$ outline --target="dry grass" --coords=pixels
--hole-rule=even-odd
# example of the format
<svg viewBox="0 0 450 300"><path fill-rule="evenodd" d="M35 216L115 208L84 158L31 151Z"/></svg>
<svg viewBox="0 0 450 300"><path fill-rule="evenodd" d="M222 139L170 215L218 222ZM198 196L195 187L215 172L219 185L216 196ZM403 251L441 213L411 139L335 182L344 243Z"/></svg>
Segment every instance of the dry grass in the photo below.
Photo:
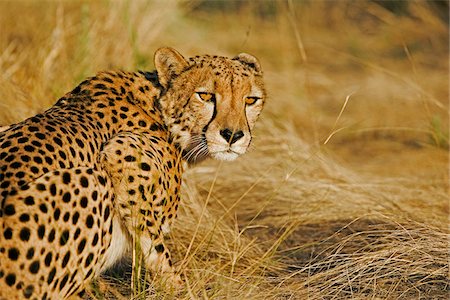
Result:
<svg viewBox="0 0 450 300"><path fill-rule="evenodd" d="M449 299L448 225L448 2L408 2L339 1L235 2L184 2L158 1L64 2L2 1L0 5L0 126L18 121L45 109L83 78L103 69L152 69L152 53L160 46L171 45L185 54L212 53L231 55L244 51L255 54L263 63L270 98L257 129L250 154L233 163L206 162L186 174L182 207L169 242L171 250L186 279L186 289L175 297L182 299ZM130 293L130 268L125 264L94 285L93 298L127 298ZM174 294L148 286L140 294L134 290L134 299L174 298Z"/></svg>

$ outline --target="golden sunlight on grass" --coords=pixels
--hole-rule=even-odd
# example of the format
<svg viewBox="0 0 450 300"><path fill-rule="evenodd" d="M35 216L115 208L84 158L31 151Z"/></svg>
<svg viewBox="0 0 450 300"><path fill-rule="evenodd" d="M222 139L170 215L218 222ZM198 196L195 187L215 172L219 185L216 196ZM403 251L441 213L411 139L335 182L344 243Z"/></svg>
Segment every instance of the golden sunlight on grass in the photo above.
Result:
<svg viewBox="0 0 450 300"><path fill-rule="evenodd" d="M449 299L448 229L449 212L448 139L448 2L366 1L112 1L78 2L2 1L0 5L0 126L19 121L46 109L84 78L104 69L153 70L152 56L157 48L168 44L187 56L207 53L231 56L241 52L252 53L262 61L269 97L248 154L232 163L206 162L188 171L185 178L182 204L168 243L172 254L185 279L186 287L177 295L142 282L138 290L131 291L131 268L128 260L93 284L90 297L96 299L157 299Z"/></svg>

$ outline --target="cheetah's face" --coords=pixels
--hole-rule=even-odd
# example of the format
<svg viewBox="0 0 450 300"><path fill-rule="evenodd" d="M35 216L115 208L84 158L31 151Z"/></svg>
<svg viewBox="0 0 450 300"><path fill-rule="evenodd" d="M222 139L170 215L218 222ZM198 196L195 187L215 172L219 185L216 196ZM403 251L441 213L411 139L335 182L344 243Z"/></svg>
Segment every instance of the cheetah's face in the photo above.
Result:
<svg viewBox="0 0 450 300"><path fill-rule="evenodd" d="M214 56L197 56L186 60L175 50L168 48L162 48L155 53L155 62L160 83L167 89L165 94L161 99L161 104L166 124L174 135L183 150L184 158L189 162L196 162L209 156L221 160L233 160L247 151L251 140L252 130L264 104L265 96L261 69L256 58L248 54L240 54L232 59Z"/></svg>

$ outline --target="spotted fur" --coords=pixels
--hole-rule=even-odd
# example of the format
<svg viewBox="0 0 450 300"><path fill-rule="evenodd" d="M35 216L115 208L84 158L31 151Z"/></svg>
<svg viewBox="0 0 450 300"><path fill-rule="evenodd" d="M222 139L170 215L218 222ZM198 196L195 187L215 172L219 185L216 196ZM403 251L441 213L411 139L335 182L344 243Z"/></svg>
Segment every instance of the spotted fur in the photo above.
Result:
<svg viewBox="0 0 450 300"><path fill-rule="evenodd" d="M169 280L172 285L180 284L180 279L173 269L169 251L164 243L164 234L177 214L184 162L195 163L207 157L230 160L245 152L251 140L251 130L263 106L265 96L259 62L251 55L241 54L232 59L215 56L197 56L186 60L172 48L161 48L155 54L156 72L103 72L82 82L79 86L59 99L55 105L45 112L0 130L0 299L64 299L77 296L89 281L120 259L132 247L132 241L139 241L145 266Z"/></svg>

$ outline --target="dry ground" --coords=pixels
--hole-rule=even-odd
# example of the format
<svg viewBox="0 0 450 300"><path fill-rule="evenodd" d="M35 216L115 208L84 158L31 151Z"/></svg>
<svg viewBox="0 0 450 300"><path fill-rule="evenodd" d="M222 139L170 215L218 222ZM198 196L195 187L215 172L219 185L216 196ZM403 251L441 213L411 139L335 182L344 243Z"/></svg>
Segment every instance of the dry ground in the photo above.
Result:
<svg viewBox="0 0 450 300"><path fill-rule="evenodd" d="M130 270L127 263L93 285L91 298L110 298L163 299L447 299L450 295L449 269L448 82L448 2L312 1L198 1L186 2L164 1L64 1L62 5L52 1L0 1L0 125L12 123L44 110L84 78L102 69L152 69L152 53L162 45L172 45L187 56L206 53L234 55L245 50L259 57L265 70L269 99L257 129L251 151L234 163L205 162L186 174L182 207L170 241L171 250L186 279L186 288L178 295L143 284L130 292Z"/></svg>

